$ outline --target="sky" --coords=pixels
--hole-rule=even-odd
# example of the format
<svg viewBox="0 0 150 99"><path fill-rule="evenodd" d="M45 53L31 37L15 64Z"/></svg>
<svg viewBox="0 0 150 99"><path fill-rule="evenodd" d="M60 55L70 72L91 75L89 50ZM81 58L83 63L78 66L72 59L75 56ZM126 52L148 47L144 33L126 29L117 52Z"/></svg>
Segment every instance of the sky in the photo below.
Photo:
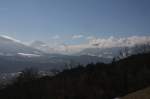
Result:
<svg viewBox="0 0 150 99"><path fill-rule="evenodd" d="M0 0L0 34L9 36L20 40L24 42L31 42L36 40L40 40L46 42L50 44L58 43L68 44L72 45L73 44L81 44L86 42L90 39L95 37L96 38L109 38L113 36L116 37L144 36L150 36L150 0Z"/></svg>

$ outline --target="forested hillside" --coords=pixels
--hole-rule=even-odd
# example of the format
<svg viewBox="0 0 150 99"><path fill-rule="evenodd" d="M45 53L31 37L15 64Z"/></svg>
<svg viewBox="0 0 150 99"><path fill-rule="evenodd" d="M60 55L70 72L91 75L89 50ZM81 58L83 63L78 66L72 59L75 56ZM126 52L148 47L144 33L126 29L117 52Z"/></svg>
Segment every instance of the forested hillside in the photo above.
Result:
<svg viewBox="0 0 150 99"><path fill-rule="evenodd" d="M112 63L108 64L100 63L94 64L90 64L85 67L81 66L63 71L58 73L54 76L37 77L36 72L35 72L28 70L24 71L20 76L16 78L12 84L6 86L1 88L0 93L0 98L3 99L112 99L116 97L120 97L125 95L131 92L150 86L150 53L146 53L148 54L142 54L134 55L118 61L112 61Z"/></svg>

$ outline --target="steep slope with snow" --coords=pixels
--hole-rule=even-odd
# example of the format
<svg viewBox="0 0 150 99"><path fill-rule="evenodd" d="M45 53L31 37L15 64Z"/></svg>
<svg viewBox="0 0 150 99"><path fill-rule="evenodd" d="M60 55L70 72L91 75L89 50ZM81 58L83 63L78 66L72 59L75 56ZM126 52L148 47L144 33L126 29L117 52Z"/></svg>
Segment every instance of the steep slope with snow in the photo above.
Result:
<svg viewBox="0 0 150 99"><path fill-rule="evenodd" d="M20 41L13 38L7 36L1 35L0 38L0 55L5 56L11 56L16 55L20 53L31 54L38 54L38 55L42 53L42 52L36 49L30 47L20 42Z"/></svg>

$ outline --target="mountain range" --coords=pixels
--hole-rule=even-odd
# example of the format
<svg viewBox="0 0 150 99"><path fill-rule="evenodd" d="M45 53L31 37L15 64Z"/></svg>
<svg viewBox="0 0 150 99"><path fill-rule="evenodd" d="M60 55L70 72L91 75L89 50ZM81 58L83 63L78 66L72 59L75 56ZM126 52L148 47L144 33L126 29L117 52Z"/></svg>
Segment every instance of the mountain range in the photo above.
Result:
<svg viewBox="0 0 150 99"><path fill-rule="evenodd" d="M10 37L6 36L0 36L0 72L15 72L20 71L25 68L32 67L37 68L41 70L48 71L55 68L61 70L67 68L71 68L68 66L76 66L80 64L82 65L86 65L90 63L94 63L101 62L107 63L111 62L114 57L117 57L122 49L122 47L104 48L95 47L93 48L87 48L80 51L76 53L71 54L67 54L59 53L58 50L60 49L55 49L50 47L45 43L41 41L37 41L32 43L33 44L27 45L25 44L20 41ZM128 50L131 53L134 51Z"/></svg>
<svg viewBox="0 0 150 99"><path fill-rule="evenodd" d="M83 55L65 55L54 53L47 53L44 51L37 48L34 47L36 46L31 46L21 43L21 42L10 37L4 36L0 36L0 72L6 73L7 72L17 72L22 70L25 68L32 67L37 68L41 70L48 71L54 68L57 69L61 70L65 68L69 68L68 66L70 65L75 66L80 64L85 65L91 63L95 63L100 61L102 62L106 62L111 61L101 57L101 58L97 56ZM44 48L44 43L41 42L41 43L42 46L42 43ZM36 42L39 44L40 42Z"/></svg>

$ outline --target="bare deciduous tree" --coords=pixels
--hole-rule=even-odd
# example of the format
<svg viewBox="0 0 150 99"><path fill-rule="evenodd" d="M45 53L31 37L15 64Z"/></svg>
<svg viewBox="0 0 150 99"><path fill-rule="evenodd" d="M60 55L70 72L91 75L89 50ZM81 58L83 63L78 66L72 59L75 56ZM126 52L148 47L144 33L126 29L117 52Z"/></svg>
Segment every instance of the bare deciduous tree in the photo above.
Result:
<svg viewBox="0 0 150 99"><path fill-rule="evenodd" d="M39 77L39 74L37 69L33 68L27 68L22 71L21 72L19 76L17 78L18 81L26 81L33 80Z"/></svg>

